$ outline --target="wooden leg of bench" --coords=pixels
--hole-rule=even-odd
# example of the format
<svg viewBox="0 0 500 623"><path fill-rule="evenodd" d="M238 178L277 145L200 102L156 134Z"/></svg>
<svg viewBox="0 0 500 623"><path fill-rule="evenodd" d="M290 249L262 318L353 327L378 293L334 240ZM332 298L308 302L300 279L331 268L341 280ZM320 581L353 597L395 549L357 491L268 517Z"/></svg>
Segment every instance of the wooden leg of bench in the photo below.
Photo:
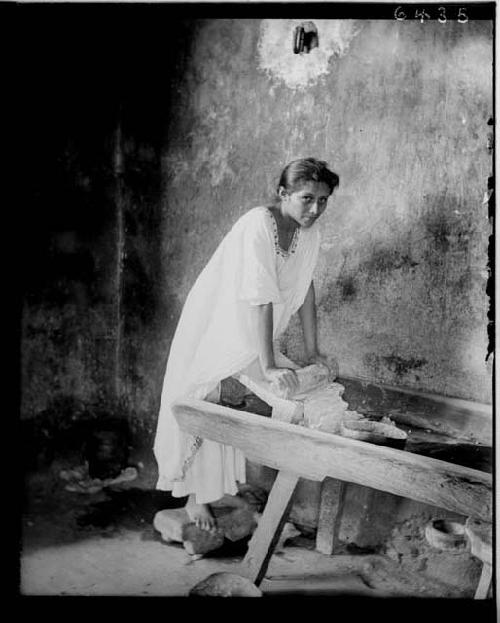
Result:
<svg viewBox="0 0 500 623"><path fill-rule="evenodd" d="M482 568L482 572L480 578L475 594L474 599L486 599L491 585L492 575L492 564L484 563Z"/></svg>
<svg viewBox="0 0 500 623"><path fill-rule="evenodd" d="M290 508L293 493L300 477L283 471L279 471L270 493L263 514L249 543L248 551L242 563L241 573L258 586L264 577L275 546L279 539Z"/></svg>
<svg viewBox="0 0 500 623"><path fill-rule="evenodd" d="M326 477L321 486L318 526L316 538L316 550L321 553L328 555L332 555L334 551L335 545L338 535L338 528L342 513L345 489L347 485L345 482Z"/></svg>

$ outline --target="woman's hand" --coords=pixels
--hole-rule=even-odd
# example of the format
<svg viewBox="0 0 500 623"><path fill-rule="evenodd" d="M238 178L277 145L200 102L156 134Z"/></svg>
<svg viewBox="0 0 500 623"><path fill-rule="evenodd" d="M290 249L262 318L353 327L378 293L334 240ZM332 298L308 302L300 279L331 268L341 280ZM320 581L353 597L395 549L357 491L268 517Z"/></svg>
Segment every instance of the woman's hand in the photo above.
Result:
<svg viewBox="0 0 500 623"><path fill-rule="evenodd" d="M281 390L287 391L291 393L295 392L298 388L299 384L297 376L295 372L288 368L271 367L264 370L264 375L267 381L274 384Z"/></svg>
<svg viewBox="0 0 500 623"><path fill-rule="evenodd" d="M330 374L329 375L330 380L333 381L338 376L339 368L337 360L332 356L324 354L318 351L316 351L307 357L307 364L318 364L326 366L329 370Z"/></svg>

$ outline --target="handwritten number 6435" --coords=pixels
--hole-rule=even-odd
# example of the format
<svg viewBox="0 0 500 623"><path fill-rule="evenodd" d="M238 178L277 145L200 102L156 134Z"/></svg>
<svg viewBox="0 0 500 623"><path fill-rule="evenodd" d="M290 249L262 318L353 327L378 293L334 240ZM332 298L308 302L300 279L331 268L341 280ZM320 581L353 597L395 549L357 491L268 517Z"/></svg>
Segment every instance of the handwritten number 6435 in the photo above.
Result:
<svg viewBox="0 0 500 623"><path fill-rule="evenodd" d="M431 19L431 16L423 9L416 8L415 13L415 19L419 19L422 24L426 20ZM404 21L407 17L407 15L403 9L401 5L395 9L394 16L397 21ZM468 22L468 18L465 7L458 10L457 21L460 23L464 23ZM438 7L438 21L443 24L447 22L446 8L441 6L442 7Z"/></svg>

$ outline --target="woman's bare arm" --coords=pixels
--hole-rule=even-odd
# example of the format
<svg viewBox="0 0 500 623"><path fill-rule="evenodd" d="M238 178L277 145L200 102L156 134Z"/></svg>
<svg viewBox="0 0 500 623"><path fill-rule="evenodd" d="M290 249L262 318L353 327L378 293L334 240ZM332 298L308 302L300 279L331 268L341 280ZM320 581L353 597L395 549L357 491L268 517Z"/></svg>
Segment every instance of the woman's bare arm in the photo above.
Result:
<svg viewBox="0 0 500 623"><path fill-rule="evenodd" d="M302 327L306 357L308 363L317 363L322 364L328 367L330 371L332 381L338 374L339 369L338 363L333 356L322 353L318 347L317 324L317 316L314 284L312 281L303 303L298 312Z"/></svg>
<svg viewBox="0 0 500 623"><path fill-rule="evenodd" d="M293 390L298 386L298 380L296 374L290 368L281 368L276 366L273 347L273 306L271 302L265 304L252 306L256 327L256 337L258 344L259 357L264 375L268 381L275 381Z"/></svg>
<svg viewBox="0 0 500 623"><path fill-rule="evenodd" d="M302 306L299 308L298 313L302 327L306 356L308 360L318 354L317 335L317 322L316 311L315 292L313 282L311 282Z"/></svg>

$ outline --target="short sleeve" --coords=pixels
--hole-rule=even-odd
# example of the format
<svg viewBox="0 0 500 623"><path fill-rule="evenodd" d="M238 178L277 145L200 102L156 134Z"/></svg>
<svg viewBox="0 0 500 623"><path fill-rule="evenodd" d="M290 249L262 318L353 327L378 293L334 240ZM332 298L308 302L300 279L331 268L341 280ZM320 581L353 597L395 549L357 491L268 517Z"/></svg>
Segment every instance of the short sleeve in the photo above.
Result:
<svg viewBox="0 0 500 623"><path fill-rule="evenodd" d="M282 300L278 282L273 234L270 228L268 219L270 215L266 214L265 208L256 208L249 213L242 224L241 241L241 263L237 288L238 294L237 298L253 305L259 305L269 303L280 303Z"/></svg>

